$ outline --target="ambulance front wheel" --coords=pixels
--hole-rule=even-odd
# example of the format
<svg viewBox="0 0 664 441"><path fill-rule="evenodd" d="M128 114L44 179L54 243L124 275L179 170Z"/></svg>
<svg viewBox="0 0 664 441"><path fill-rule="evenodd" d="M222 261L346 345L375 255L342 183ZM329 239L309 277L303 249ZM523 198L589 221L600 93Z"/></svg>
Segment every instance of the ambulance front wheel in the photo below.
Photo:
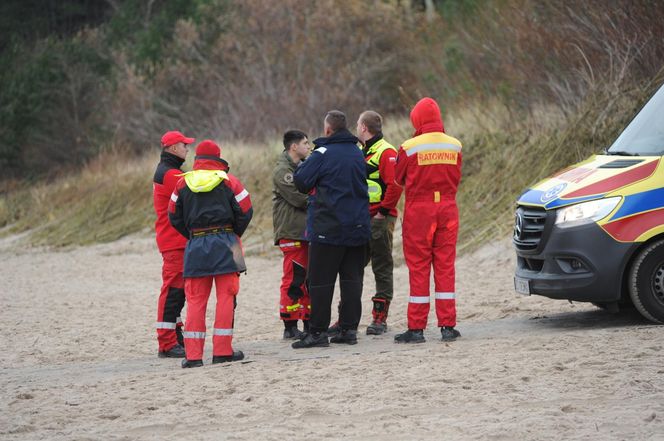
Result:
<svg viewBox="0 0 664 441"><path fill-rule="evenodd" d="M631 267L629 274L629 291L632 302L639 312L645 317L653 322L664 323L664 240L660 240L650 244L638 254Z"/></svg>

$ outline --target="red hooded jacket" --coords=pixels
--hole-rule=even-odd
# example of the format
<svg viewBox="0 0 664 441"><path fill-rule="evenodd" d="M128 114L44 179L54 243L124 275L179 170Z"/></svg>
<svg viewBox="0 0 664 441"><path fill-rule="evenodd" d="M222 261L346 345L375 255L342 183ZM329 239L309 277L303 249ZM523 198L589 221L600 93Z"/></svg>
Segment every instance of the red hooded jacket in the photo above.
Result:
<svg viewBox="0 0 664 441"><path fill-rule="evenodd" d="M405 187L405 195L406 201L425 201L438 202L442 199L455 199L461 176L462 159L461 144L458 140L445 134L439 107L432 98L423 98L415 106L409 116L415 130L415 136L402 144L399 150L395 170L395 182Z"/></svg>

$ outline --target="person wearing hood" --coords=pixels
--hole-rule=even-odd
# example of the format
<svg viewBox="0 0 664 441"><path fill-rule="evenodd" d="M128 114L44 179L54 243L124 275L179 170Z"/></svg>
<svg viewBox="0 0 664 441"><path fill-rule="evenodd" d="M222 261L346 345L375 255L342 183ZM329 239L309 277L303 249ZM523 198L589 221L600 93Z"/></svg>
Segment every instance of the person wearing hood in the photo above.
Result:
<svg viewBox="0 0 664 441"><path fill-rule="evenodd" d="M366 177L366 167L362 151L357 146L358 139L348 131L346 116L342 111L329 111L324 120L324 137L313 141L316 147L307 160L300 164L294 174L295 187L301 192L310 194L307 214L306 237L310 243L309 254L309 292L311 304L311 313L308 332L303 339L292 344L293 349L319 346L329 346L329 343L357 344L357 329L360 320L362 287L367 244L370 238L369 198ZM327 330L330 324L332 299L337 275L339 275L341 299L339 321L341 332L328 341Z"/></svg>
<svg viewBox="0 0 664 441"><path fill-rule="evenodd" d="M178 131L168 131L161 137L161 156L153 178L153 197L154 209L157 217L155 222L156 242L163 259L162 272L162 285L158 301L156 329L157 327L158 354L159 358L181 358L185 356L185 351L183 346L181 312L185 303L183 268L184 250L187 240L178 233L169 223L167 210L169 201L182 172L181 167L185 160L188 152L188 145L194 142L195 138L188 138Z"/></svg>
<svg viewBox="0 0 664 441"><path fill-rule="evenodd" d="M222 159L220 147L211 140L204 140L197 146L195 160L192 171L184 174L178 182L169 202L168 213L171 224L182 236L189 238L184 254L184 267L185 293L188 306L188 312L183 334L185 342L186 359L182 363L183 368L201 367L206 331L205 319L207 304L213 281L215 285L217 301L213 335L213 363L218 363L242 360L245 355L240 351L234 351L232 345L234 310L239 289L239 276L246 268L240 238L248 226L253 214L250 195L239 180L229 172L228 163Z"/></svg>
<svg viewBox="0 0 664 441"><path fill-rule="evenodd" d="M435 291L435 307L438 324L443 341L452 341L461 335L456 329L455 280L455 266L456 246L459 222L456 195L461 176L462 157L461 142L445 133L439 106L435 100L427 97L420 100L413 108L410 118L415 131L414 137L404 142L399 149L395 171L395 181L405 188L405 204L402 231L404 256L409 272L408 330L395 336L395 343L420 343L426 341L422 331L426 328L430 305L430 274L433 267Z"/></svg>
<svg viewBox="0 0 664 441"><path fill-rule="evenodd" d="M283 255L283 272L280 289L280 318L284 324L283 339L297 339L304 335L297 327L298 320L302 320L305 333L308 328L310 309L308 290L305 283L308 263L308 242L304 236L306 219L307 196L296 189L293 176L295 167L310 154L310 144L306 134L298 130L288 130L283 137L284 151L279 155L272 175L273 189L273 214L274 244L278 245Z"/></svg>

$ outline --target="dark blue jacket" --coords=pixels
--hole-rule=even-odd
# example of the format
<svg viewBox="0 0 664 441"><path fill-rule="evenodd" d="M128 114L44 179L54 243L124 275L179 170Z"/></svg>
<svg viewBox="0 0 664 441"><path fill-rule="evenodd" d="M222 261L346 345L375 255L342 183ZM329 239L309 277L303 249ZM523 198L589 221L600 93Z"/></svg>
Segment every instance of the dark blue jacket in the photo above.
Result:
<svg viewBox="0 0 664 441"><path fill-rule="evenodd" d="M294 182L298 190L303 193L310 193L307 215L306 237L308 241L343 246L357 246L366 244L370 238L370 224L368 191L366 179L366 166L363 154L356 144L359 140L348 131L344 129L327 138L319 138L314 141L316 147L308 159L300 164L294 174Z"/></svg>

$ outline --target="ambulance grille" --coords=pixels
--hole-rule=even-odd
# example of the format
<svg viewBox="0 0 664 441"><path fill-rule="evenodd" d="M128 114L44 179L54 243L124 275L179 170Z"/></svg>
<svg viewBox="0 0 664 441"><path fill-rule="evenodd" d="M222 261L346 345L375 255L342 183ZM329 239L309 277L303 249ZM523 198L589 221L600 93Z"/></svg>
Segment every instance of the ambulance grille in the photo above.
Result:
<svg viewBox="0 0 664 441"><path fill-rule="evenodd" d="M513 243L517 249L525 251L533 251L537 249L540 244L544 231L547 218L547 212L542 208L518 206L515 215L515 222L513 236Z"/></svg>

